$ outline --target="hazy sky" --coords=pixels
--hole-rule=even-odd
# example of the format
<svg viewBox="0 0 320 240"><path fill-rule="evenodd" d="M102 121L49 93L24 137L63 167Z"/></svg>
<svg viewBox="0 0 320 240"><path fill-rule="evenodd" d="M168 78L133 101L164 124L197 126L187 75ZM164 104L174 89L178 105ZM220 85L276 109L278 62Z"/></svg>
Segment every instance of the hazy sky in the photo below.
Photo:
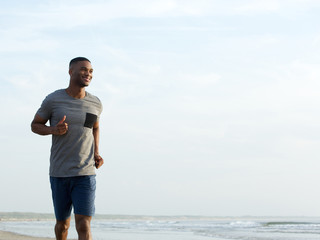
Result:
<svg viewBox="0 0 320 240"><path fill-rule="evenodd" d="M51 137L32 134L30 124L44 97L55 90L68 87L68 63L73 57L84 56L91 60L94 70L93 80L87 91L98 96L103 103L104 109L101 119L101 153L106 163L97 173L98 186L95 212L110 214L191 215L320 215L319 160L320 124L320 2L315 0L154 0L64 1L60 0L8 1L1 0L0 16L1 92L1 124L0 211L53 212L48 174Z"/></svg>

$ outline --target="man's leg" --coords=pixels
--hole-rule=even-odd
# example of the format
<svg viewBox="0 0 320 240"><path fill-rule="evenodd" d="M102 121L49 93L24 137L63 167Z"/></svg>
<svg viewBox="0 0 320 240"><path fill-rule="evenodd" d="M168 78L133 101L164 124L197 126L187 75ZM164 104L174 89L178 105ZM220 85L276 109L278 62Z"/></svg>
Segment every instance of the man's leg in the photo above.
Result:
<svg viewBox="0 0 320 240"><path fill-rule="evenodd" d="M93 176L82 176L73 178L73 182L72 199L74 210L76 227L77 233L78 231L79 240L92 240L91 231L91 225L90 227L91 220L94 215L95 211L95 203L94 205L95 198L96 182L94 174Z"/></svg>
<svg viewBox="0 0 320 240"><path fill-rule="evenodd" d="M92 217L91 216L87 216L83 215L75 214L75 217L76 229L78 233L79 240L92 240L91 229L91 225L90 225Z"/></svg>
<svg viewBox="0 0 320 240"><path fill-rule="evenodd" d="M70 219L71 211L72 207L71 196L69 192L69 178L60 178L50 177L51 186L52 192L52 196L55 213L56 219L55 231L56 237L57 240L65 240L67 239L68 231L70 224Z"/></svg>
<svg viewBox="0 0 320 240"><path fill-rule="evenodd" d="M67 220L61 221L56 220L55 231L56 239L59 240L67 240L68 230L70 226L70 216Z"/></svg>

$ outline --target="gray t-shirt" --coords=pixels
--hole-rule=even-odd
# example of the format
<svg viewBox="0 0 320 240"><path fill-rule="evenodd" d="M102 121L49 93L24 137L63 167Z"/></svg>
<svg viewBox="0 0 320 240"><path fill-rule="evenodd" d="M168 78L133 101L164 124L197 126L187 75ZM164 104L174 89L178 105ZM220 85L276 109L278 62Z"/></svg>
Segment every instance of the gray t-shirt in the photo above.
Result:
<svg viewBox="0 0 320 240"><path fill-rule="evenodd" d="M52 143L50 161L50 176L57 177L67 177L87 175L95 175L94 149L93 126L95 122L99 120L99 117L102 111L102 105L99 99L86 91L86 96L82 99L77 99L73 98L66 93L65 89L60 89L50 94L46 97L37 113L41 117L50 120L50 125L55 126L66 114L66 119L65 121L68 125L68 130L66 134L60 136L52 135Z"/></svg>

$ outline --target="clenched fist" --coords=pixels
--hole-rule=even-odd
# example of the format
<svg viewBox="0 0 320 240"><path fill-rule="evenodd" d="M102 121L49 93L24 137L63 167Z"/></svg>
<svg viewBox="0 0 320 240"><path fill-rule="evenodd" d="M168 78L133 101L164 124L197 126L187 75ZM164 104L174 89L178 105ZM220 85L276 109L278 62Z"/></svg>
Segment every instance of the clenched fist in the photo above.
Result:
<svg viewBox="0 0 320 240"><path fill-rule="evenodd" d="M58 123L54 128L53 134L56 135L64 135L68 130L68 125L69 124L65 123L66 118L65 114L64 116Z"/></svg>

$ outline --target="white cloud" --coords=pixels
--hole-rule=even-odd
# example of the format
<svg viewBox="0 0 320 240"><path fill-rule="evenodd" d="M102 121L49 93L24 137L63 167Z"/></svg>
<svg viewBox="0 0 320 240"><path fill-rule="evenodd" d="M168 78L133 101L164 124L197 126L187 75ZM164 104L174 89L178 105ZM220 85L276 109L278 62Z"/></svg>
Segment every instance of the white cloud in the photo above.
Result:
<svg viewBox="0 0 320 240"><path fill-rule="evenodd" d="M192 74L179 74L177 78L178 82L179 80L179 85L189 85L189 87L202 86L206 86L214 84L218 82L221 78L221 77L219 74L215 73L209 73L207 74L198 74L200 75Z"/></svg>
<svg viewBox="0 0 320 240"><path fill-rule="evenodd" d="M194 15L194 7L188 7L190 4L183 4L173 0L164 0L148 1L145 0L141 1L109 1L105 2L101 1L91 2L86 2L82 4L75 2L66 1L62 2L54 2L50 1L34 6L34 8L26 12L24 7L17 6L4 14L15 17L15 21L8 24L9 27L11 23L33 29L55 28L66 29L83 26L92 26L112 19L125 18L161 17L180 16L187 16ZM90 28L88 29L83 29L83 37L85 37Z"/></svg>
<svg viewBox="0 0 320 240"><path fill-rule="evenodd" d="M32 29L23 29L17 28L19 29L12 29L8 31L4 30L0 31L1 36L3 36L0 42L0 52L5 53L10 52L23 53L27 53L39 51L44 52L48 52L59 48L59 43L55 40L50 39L40 34L37 36L30 36L29 31Z"/></svg>
<svg viewBox="0 0 320 240"><path fill-rule="evenodd" d="M243 14L246 14L262 12L272 12L277 11L280 9L280 5L278 0L274 0L262 1L253 0L249 2L239 6L235 7L235 12Z"/></svg>
<svg viewBox="0 0 320 240"><path fill-rule="evenodd" d="M278 77L279 82L278 82L276 90L278 91L279 96L283 96L284 99L288 99L288 101L292 101L296 103L301 102L308 102L310 103L315 102L319 99L320 93L320 81L319 83L320 75L320 64L316 63L307 63L300 60L296 60L286 66L282 66L282 75Z"/></svg>
<svg viewBox="0 0 320 240"><path fill-rule="evenodd" d="M17 32L23 32L23 28L27 34L37 31L47 30L49 28L59 30L68 30L78 27L83 27L83 37L86 38L91 28L99 24L108 22L108 20L126 18L165 18L170 17L225 16L255 14L273 12L285 11L293 6L301 6L302 9L310 7L317 2L309 1L307 5L300 1L273 0L267 1L254 0L221 2L216 0L197 0L199 1L189 0L184 1L178 0L154 0L150 1L146 0L138 1L124 0L126 1L97 1L80 3L73 1L59 1L57 2L49 1L34 5L32 9L25 11L25 6L18 5L2 14L9 16L13 19L1 27L10 29L14 23Z"/></svg>

